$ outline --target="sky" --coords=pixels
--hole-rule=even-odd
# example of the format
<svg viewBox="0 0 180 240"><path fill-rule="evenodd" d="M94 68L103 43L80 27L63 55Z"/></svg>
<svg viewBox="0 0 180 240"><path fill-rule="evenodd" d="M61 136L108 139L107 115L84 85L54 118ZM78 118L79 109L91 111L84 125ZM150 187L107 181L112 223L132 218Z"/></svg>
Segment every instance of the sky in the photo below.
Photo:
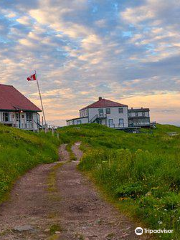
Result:
<svg viewBox="0 0 180 240"><path fill-rule="evenodd" d="M99 96L128 105L130 107L149 107L152 121L180 125L180 1L174 0L56 0L33 0L29 1L19 0L0 0L0 83L13 85L40 107L36 83L27 81L26 78L36 70L41 88L47 121L53 125L65 125L65 120L79 116L78 110L97 100Z"/></svg>

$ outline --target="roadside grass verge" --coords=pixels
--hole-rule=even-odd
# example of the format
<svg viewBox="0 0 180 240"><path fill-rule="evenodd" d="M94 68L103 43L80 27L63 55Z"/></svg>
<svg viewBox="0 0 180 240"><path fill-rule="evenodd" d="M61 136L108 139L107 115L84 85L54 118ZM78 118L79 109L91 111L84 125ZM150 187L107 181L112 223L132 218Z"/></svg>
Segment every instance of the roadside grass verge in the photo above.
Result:
<svg viewBox="0 0 180 240"><path fill-rule="evenodd" d="M84 156L79 165L79 169L88 173L108 196L116 201L119 207L125 212L136 219L140 219L144 225L152 229L174 229L174 234L156 234L156 237L165 240L175 240L179 239L180 225L180 158L179 154L180 146L180 128L168 125L157 125L157 129L151 130L144 130L139 134L132 134L126 133L95 124L82 125L66 127L60 130L60 134L66 135L66 140L71 141L82 141L81 149L84 151ZM176 136L170 136L168 132L177 132Z"/></svg>
<svg viewBox="0 0 180 240"><path fill-rule="evenodd" d="M58 159L58 148L60 141L56 138L51 136L51 134L39 133L35 133L27 131L20 130L4 126L0 124L0 204L7 196L7 194L10 190L15 181L22 175L26 172L39 164L44 163L52 163Z"/></svg>

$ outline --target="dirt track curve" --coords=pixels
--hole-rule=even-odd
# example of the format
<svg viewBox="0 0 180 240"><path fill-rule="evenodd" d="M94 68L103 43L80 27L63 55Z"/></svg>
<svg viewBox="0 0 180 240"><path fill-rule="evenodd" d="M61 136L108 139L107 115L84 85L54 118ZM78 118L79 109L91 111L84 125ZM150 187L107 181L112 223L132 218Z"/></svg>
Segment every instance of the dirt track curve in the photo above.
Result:
<svg viewBox="0 0 180 240"><path fill-rule="evenodd" d="M103 199L90 181L76 169L78 162L82 156L82 152L78 149L80 143L76 143L72 148L76 156L78 161L69 162L69 155L66 149L66 145L61 145L60 150L60 161L52 164L41 165L28 172L18 181L12 191L10 199L0 206L0 240L76 240L119 240L123 239L128 240L143 239L149 239L144 236L136 236L133 230L137 227L132 222L122 215L112 206Z"/></svg>

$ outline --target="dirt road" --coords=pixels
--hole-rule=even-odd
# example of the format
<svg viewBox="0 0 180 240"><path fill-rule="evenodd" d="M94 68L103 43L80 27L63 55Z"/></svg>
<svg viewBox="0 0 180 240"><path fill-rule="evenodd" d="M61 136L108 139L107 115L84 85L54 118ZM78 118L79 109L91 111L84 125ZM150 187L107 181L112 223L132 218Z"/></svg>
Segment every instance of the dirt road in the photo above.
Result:
<svg viewBox="0 0 180 240"><path fill-rule="evenodd" d="M77 170L78 161L69 162L69 155L66 149L66 145L60 146L60 161L52 164L41 165L30 171L17 182L11 194L10 200L0 206L0 240L42 240L47 239L52 240L56 239L63 240L113 240L127 239L125 240L146 239L140 236L136 236L134 232L135 226L132 222L122 215L112 206L104 200L102 198L95 188L92 183ZM82 157L82 153L79 149L79 142L72 147L72 148L78 160Z"/></svg>

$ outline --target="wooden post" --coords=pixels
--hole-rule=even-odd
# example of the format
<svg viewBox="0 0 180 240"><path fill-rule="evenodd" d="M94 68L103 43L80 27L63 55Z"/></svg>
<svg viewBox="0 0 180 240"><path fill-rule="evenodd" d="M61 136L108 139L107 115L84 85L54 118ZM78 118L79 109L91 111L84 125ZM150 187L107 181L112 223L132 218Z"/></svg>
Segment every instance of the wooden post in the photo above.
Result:
<svg viewBox="0 0 180 240"><path fill-rule="evenodd" d="M54 136L54 127L52 127L52 136Z"/></svg>
<svg viewBox="0 0 180 240"><path fill-rule="evenodd" d="M42 115L42 117L42 128L44 124L43 117Z"/></svg>
<svg viewBox="0 0 180 240"><path fill-rule="evenodd" d="M57 138L59 139L60 138L59 133L58 131L57 133Z"/></svg>

